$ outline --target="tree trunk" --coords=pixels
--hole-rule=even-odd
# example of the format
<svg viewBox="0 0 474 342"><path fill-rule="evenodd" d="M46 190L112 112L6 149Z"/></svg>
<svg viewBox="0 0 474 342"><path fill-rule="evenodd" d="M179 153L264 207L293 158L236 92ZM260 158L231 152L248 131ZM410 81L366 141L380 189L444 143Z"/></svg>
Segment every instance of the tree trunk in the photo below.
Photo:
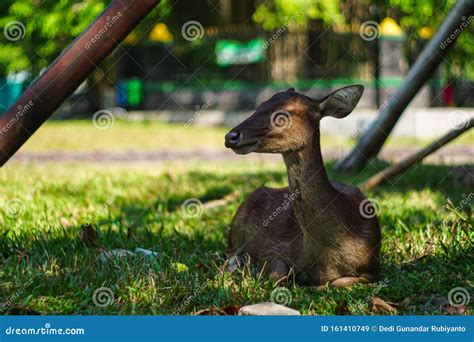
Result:
<svg viewBox="0 0 474 342"><path fill-rule="evenodd" d="M407 157L398 163L379 172L370 178L358 187L365 191L370 190L381 184L387 179L403 172L412 166L420 162L427 156L431 154L443 146L447 144L474 126L474 119L472 118L466 121L463 125L452 130L442 137L421 150Z"/></svg>

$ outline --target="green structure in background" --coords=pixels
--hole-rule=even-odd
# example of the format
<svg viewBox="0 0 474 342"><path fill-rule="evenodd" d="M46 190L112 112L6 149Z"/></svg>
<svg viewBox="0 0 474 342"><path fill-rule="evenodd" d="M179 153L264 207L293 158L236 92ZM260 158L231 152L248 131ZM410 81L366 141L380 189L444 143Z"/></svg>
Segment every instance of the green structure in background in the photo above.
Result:
<svg viewBox="0 0 474 342"><path fill-rule="evenodd" d="M128 103L131 107L135 107L141 104L143 100L143 83L137 78L133 78L128 81L127 84Z"/></svg>
<svg viewBox="0 0 474 342"><path fill-rule="evenodd" d="M247 42L241 42L230 40L219 40L216 44L215 48L216 58L216 62L218 66L224 67L232 65L238 65L258 63L264 59L264 40L259 38L253 39Z"/></svg>
<svg viewBox="0 0 474 342"><path fill-rule="evenodd" d="M138 107L143 101L143 84L139 78L132 78L125 81L120 82L118 86L119 90L118 97L118 104L121 106L133 108Z"/></svg>

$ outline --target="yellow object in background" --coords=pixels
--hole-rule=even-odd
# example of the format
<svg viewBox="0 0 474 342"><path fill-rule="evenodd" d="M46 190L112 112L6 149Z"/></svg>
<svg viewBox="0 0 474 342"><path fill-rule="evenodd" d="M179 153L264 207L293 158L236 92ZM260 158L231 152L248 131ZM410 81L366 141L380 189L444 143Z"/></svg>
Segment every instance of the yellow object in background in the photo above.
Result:
<svg viewBox="0 0 474 342"><path fill-rule="evenodd" d="M124 40L124 42L131 45L135 44L138 40L138 37L134 30L131 33L127 35L127 36Z"/></svg>
<svg viewBox="0 0 474 342"><path fill-rule="evenodd" d="M382 20L382 21L380 25L381 35L384 36L388 36L397 37L405 35L403 31L396 21L392 18L387 17Z"/></svg>
<svg viewBox="0 0 474 342"><path fill-rule="evenodd" d="M173 41L173 36L164 23L158 23L152 30L150 34L150 38L152 41L159 42L168 43L172 41Z"/></svg>
<svg viewBox="0 0 474 342"><path fill-rule="evenodd" d="M419 30L420 37L423 39L429 39L431 38L433 34L433 30L429 27L425 26Z"/></svg>

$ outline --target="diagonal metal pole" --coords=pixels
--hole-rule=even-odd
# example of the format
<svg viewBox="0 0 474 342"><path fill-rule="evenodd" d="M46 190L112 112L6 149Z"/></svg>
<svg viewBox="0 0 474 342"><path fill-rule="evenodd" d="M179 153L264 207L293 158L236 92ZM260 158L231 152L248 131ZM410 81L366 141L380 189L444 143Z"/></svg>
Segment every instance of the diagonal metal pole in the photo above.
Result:
<svg viewBox="0 0 474 342"><path fill-rule="evenodd" d="M6 113L0 117L0 166L4 165L9 159L23 144L54 112L77 88L87 77L141 21L159 2L159 0L113 0L100 16L77 38L70 45L34 82L20 97Z"/></svg>
<svg viewBox="0 0 474 342"><path fill-rule="evenodd" d="M424 49L410 70L401 88L395 93L379 116L371 125L348 156L335 165L335 169L339 171L346 171L358 169L364 166L368 160L376 156L380 150L407 106L444 58L453 46L456 39L466 27L472 21L471 17L474 13L474 0L461 0L456 3L435 35Z"/></svg>

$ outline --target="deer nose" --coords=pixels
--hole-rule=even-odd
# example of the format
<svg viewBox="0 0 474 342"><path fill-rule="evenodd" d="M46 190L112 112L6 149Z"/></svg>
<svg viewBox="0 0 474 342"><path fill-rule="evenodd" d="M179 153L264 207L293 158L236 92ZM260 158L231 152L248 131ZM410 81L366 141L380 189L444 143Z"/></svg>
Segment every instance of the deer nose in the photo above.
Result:
<svg viewBox="0 0 474 342"><path fill-rule="evenodd" d="M241 136L242 136L240 132L231 131L225 135L225 146L229 148L231 148L236 147L236 146L241 140Z"/></svg>

